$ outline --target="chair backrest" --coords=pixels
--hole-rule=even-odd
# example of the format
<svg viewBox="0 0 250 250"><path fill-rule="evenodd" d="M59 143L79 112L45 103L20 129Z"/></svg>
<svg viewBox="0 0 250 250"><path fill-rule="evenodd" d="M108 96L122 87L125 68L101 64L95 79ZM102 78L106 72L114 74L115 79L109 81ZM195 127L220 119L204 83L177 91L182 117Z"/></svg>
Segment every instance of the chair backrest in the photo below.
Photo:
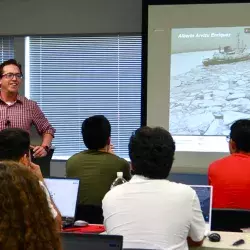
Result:
<svg viewBox="0 0 250 250"><path fill-rule="evenodd" d="M78 204L76 209L76 213L75 220L82 220L86 221L91 224L103 224L104 219L103 216L103 212L102 207L93 205L88 205Z"/></svg>
<svg viewBox="0 0 250 250"><path fill-rule="evenodd" d="M242 227L243 228L249 228L250 226L250 210L234 209L212 209L212 222L211 227L212 231L222 231L241 232Z"/></svg>
<svg viewBox="0 0 250 250"><path fill-rule="evenodd" d="M61 233L62 242L63 248L65 250L122 250L123 241L123 237L118 235L108 235L88 234L66 233Z"/></svg>
<svg viewBox="0 0 250 250"><path fill-rule="evenodd" d="M54 152L54 148L51 148L45 157L38 158L34 158L33 155L32 149L31 152L32 162L40 166L41 170L42 173L44 177L50 177L50 163Z"/></svg>

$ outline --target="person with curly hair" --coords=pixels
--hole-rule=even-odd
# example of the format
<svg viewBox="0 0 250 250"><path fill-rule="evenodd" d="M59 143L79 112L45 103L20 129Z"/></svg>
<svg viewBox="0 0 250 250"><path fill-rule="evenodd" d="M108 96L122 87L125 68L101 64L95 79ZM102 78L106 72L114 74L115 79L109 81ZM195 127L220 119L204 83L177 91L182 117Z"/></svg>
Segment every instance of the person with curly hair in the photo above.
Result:
<svg viewBox="0 0 250 250"><path fill-rule="evenodd" d="M35 164L30 161L30 137L28 133L24 130L17 128L8 128L0 131L0 161L9 160L17 162L22 164L27 167L34 174L38 177L39 181L40 187L45 193L47 197L47 201L45 204L49 207L52 214L55 219L57 224L58 230L61 230L61 217L60 213L52 200L44 182L42 173L39 166Z"/></svg>
<svg viewBox="0 0 250 250"><path fill-rule="evenodd" d="M6 161L2 161L0 164L0 242L0 250L61 250L60 234L57 230L55 222L47 204L47 199L46 195L41 188L37 177L24 166L16 162Z"/></svg>

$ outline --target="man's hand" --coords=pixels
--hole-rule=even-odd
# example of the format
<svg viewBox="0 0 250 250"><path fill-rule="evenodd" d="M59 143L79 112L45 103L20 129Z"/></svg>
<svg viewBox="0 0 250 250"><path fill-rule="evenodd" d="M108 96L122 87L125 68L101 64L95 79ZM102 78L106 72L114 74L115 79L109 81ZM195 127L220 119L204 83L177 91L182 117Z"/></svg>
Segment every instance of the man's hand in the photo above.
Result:
<svg viewBox="0 0 250 250"><path fill-rule="evenodd" d="M43 146L34 146L33 149L33 156L36 158L43 157L47 155L47 152Z"/></svg>
<svg viewBox="0 0 250 250"><path fill-rule="evenodd" d="M31 172L32 172L38 177L40 181L43 181L43 176L39 165L33 164L35 163L30 162L30 168Z"/></svg>

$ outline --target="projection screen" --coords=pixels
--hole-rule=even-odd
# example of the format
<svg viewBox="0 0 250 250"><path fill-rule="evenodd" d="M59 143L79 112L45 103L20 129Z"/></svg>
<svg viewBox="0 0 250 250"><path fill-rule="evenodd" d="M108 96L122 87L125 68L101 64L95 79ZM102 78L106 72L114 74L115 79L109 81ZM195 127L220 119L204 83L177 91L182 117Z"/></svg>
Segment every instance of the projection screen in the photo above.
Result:
<svg viewBox="0 0 250 250"><path fill-rule="evenodd" d="M229 133L231 124L238 119L250 117L250 22L249 18L250 4L243 3L235 4L221 4L159 5L148 5L147 28L147 73L147 102L146 106L147 126L162 126L169 130L173 136L176 143L177 149L174 172L190 172L205 173L210 162L228 154L228 143L226 137Z"/></svg>

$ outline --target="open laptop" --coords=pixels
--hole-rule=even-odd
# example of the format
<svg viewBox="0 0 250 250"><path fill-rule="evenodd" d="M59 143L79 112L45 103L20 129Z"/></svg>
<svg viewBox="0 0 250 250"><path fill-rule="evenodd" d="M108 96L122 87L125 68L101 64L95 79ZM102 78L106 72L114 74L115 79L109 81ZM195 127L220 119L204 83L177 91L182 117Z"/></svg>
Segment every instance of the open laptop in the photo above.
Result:
<svg viewBox="0 0 250 250"><path fill-rule="evenodd" d="M64 226L73 224L74 222L78 197L80 181L79 179L65 178L61 178L51 177L49 178L44 178L45 183L50 194L54 202L61 214L63 223Z"/></svg>
<svg viewBox="0 0 250 250"><path fill-rule="evenodd" d="M206 225L206 231L209 232L211 231L211 225L212 207L212 195L213 191L212 186L204 185L191 185L191 186L196 192L199 199L201 208Z"/></svg>
<svg viewBox="0 0 250 250"><path fill-rule="evenodd" d="M65 233L61 233L62 242L63 248L65 250L114 250L122 250L123 242L123 236L115 235L109 235L87 234Z"/></svg>

